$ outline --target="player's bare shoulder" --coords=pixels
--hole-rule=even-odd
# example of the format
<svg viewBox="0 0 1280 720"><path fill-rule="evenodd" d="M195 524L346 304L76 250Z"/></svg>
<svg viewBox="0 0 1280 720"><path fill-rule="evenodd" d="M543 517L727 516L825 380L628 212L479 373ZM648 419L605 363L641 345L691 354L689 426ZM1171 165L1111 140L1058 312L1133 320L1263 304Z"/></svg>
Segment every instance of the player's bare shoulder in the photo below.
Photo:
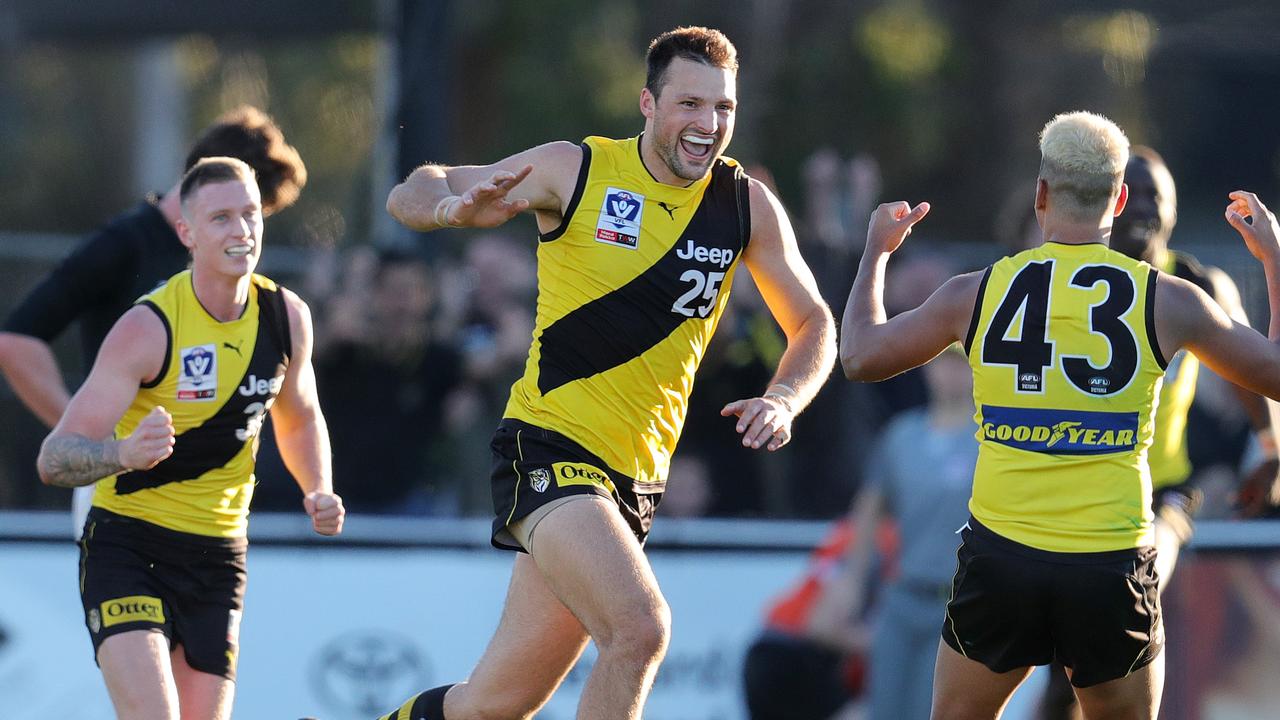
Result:
<svg viewBox="0 0 1280 720"><path fill-rule="evenodd" d="M556 200L554 208L534 208L542 210L555 210L558 216L565 211L573 195L583 163L587 161L581 145L566 141L554 141L536 147L530 150L531 156L528 163L534 167L530 178L544 187Z"/></svg>
<svg viewBox="0 0 1280 720"><path fill-rule="evenodd" d="M285 306L289 331L290 357L295 358L309 358L312 350L314 336L312 315L308 304L296 293L284 286L278 286Z"/></svg>

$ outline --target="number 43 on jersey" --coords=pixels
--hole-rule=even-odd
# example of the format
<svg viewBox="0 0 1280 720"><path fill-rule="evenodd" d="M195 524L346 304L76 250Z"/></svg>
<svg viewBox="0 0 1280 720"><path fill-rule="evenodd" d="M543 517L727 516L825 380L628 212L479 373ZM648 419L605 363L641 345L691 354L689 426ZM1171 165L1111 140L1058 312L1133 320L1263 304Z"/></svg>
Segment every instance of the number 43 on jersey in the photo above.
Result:
<svg viewBox="0 0 1280 720"><path fill-rule="evenodd" d="M1055 264L1053 260L1028 264L1018 272L996 310L984 336L981 360L983 364L1016 367L1015 390L1021 393L1044 393L1044 370L1053 366L1058 349L1049 336L1050 292ZM1134 379L1139 363L1138 339L1124 318L1134 306L1137 290L1132 275L1118 267L1107 265L1086 265L1079 268L1070 279L1069 286L1084 291L1103 285L1106 291L1105 297L1089 308L1089 332L1105 338L1109 350L1101 360L1106 364L1099 368L1088 355L1065 354L1060 355L1063 374L1076 389L1091 395L1108 395L1122 391ZM1016 336L1011 333L1019 314L1022 320Z"/></svg>

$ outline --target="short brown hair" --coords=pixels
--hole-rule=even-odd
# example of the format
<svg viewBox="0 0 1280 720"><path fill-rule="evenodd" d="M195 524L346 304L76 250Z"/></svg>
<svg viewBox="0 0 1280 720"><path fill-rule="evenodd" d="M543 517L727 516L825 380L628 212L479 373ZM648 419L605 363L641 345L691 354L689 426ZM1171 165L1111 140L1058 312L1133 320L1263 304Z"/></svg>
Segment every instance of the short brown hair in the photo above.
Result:
<svg viewBox="0 0 1280 720"><path fill-rule="evenodd" d="M248 184L255 181L254 169L243 161L233 157L206 157L198 160L185 174L180 185L180 201L184 204L193 196L198 189L206 185L240 180Z"/></svg>
<svg viewBox="0 0 1280 720"><path fill-rule="evenodd" d="M650 44L646 55L647 73L645 86L656 98L665 80L666 72L674 58L681 58L719 68L727 69L736 74L738 67L736 48L726 36L718 30L697 26L677 28L659 35Z"/></svg>
<svg viewBox="0 0 1280 720"><path fill-rule="evenodd" d="M261 194L264 216L288 207L296 201L307 181L306 169L297 150L286 142L283 133L270 116L253 106L243 105L224 114L202 132L191 148L184 166L184 172L192 169L200 159L208 157L229 157L243 161L253 169Z"/></svg>

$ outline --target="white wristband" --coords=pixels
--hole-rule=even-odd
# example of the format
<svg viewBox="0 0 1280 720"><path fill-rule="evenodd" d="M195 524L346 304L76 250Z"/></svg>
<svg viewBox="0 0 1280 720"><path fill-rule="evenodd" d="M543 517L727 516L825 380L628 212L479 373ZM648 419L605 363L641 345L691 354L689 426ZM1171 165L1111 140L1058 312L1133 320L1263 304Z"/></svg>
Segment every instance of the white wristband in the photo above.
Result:
<svg viewBox="0 0 1280 720"><path fill-rule="evenodd" d="M449 213L453 208L456 202L460 202L462 197L455 195L450 195L440 200L435 209L433 215L433 220L438 227L457 227L462 224L449 221Z"/></svg>
<svg viewBox="0 0 1280 720"><path fill-rule="evenodd" d="M794 402L798 396L797 391L790 386L782 383L773 383L766 391L763 396L778 400L790 411L794 412Z"/></svg>

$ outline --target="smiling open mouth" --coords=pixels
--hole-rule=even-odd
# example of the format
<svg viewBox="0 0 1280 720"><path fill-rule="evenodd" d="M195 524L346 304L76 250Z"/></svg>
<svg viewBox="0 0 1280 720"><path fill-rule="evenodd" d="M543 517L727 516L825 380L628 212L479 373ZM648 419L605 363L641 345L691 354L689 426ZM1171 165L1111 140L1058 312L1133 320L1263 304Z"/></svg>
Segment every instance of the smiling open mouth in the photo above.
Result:
<svg viewBox="0 0 1280 720"><path fill-rule="evenodd" d="M710 155L714 142L713 138L687 134L680 137L680 144L686 153L696 158L703 159Z"/></svg>
<svg viewBox="0 0 1280 720"><path fill-rule="evenodd" d="M237 257L246 256L252 252L253 246L249 245L239 245L227 249L225 252L228 256Z"/></svg>

